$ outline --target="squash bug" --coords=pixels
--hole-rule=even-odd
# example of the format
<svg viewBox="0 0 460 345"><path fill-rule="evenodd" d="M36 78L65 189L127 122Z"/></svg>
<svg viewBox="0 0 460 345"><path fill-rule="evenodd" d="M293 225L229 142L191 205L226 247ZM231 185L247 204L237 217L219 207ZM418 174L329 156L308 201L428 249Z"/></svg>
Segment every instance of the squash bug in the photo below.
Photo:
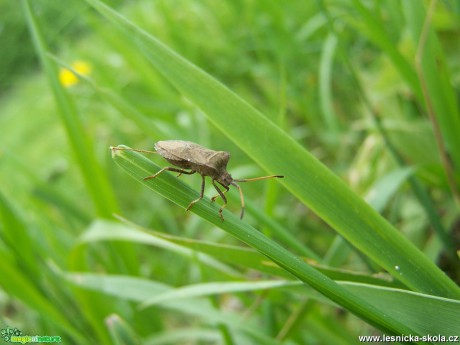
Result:
<svg viewBox="0 0 460 345"><path fill-rule="evenodd" d="M165 167L153 175L145 177L144 180L154 179L165 171L171 171L179 173L178 177L183 174L191 175L198 172L202 178L200 196L189 204L186 210L190 210L194 204L201 200L204 196L205 182L205 177L209 176L214 187L218 193L210 199L213 203L220 195L224 203L219 210L219 215L222 221L225 221L222 213L227 204L227 199L224 193L228 192L230 184L239 190L241 202L241 210L240 219L243 219L245 209L243 193L241 187L235 182L249 182L273 178L282 178L285 176L275 175L246 179L234 179L227 171L227 164L230 158L230 153L223 151L215 151L189 141L174 140L155 142L155 151L118 148L111 148L118 150L126 150L147 153L158 153L170 163L177 167ZM219 188L217 184L223 187L224 191Z"/></svg>

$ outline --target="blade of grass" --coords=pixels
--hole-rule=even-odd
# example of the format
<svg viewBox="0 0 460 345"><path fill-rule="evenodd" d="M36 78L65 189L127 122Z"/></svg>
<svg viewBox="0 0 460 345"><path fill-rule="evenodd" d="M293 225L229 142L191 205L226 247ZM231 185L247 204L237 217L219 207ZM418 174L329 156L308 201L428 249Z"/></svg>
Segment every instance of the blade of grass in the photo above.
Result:
<svg viewBox="0 0 460 345"><path fill-rule="evenodd" d="M74 285L104 293L119 298L127 299L136 302L141 303L157 294L164 293L173 289L164 284L144 279L129 277L131 276L100 275L81 273L82 274L74 273L59 272L64 279ZM258 329L252 320L243 319L239 316L229 312L223 312L213 307L209 301L204 299L194 299L196 300L178 301L169 301L161 304L162 308L171 310L205 320L209 323L214 324L221 323L245 332L253 332L252 336L262 339L262 341L253 343L268 344L280 344L272 340Z"/></svg>
<svg viewBox="0 0 460 345"><path fill-rule="evenodd" d="M48 55L48 49L40 31L40 28L32 11L28 0L21 0L22 7L37 54L48 80L56 102L59 114L67 135L73 155L77 163L96 212L100 217L107 218L111 217L112 212L117 211L118 207L115 196L106 176L95 156L92 141L85 131L77 110L71 98L58 81L58 72L55 64ZM104 317L104 308L100 300L94 295L82 293L77 297L84 313L88 320L93 323L94 328L99 335L100 339L106 339L105 343L109 343L105 330L99 326ZM138 265L134 260L133 249L124 245L110 248L110 259L105 262L107 267L111 266L118 269L122 267L128 272L136 272ZM78 267L85 266L85 261L78 262Z"/></svg>
<svg viewBox="0 0 460 345"><path fill-rule="evenodd" d="M332 300L376 327L389 332L400 334L410 331L405 325L401 324L386 313L382 313L371 305L363 301L357 296L348 293L335 282L319 272L261 233L229 212L224 211L225 221L221 221L218 212L218 206L210 202L210 198L205 198L196 204L189 210L226 231L235 237L249 245L301 280L307 283ZM198 193L179 179L168 173L164 173L153 179L143 181L143 178L159 171L160 167L138 153L131 151L112 149L113 157L116 163L138 181L185 209L190 203L198 197ZM127 146L120 146L121 149Z"/></svg>
<svg viewBox="0 0 460 345"><path fill-rule="evenodd" d="M46 320L53 323L77 342L82 344L88 341L68 320L62 310L56 307L50 300L49 296L43 295L38 287L31 283L29 276L21 271L21 267L17 266L13 259L10 259L8 254L0 249L0 254L2 258L2 273L0 276L0 285L5 292L21 301L29 307L34 310Z"/></svg>
<svg viewBox="0 0 460 345"><path fill-rule="evenodd" d="M413 174L416 169L409 167L404 168L400 168L390 172L375 182L374 184L368 192L365 197L366 200L376 211L381 212L383 211L389 200L397 191L404 182Z"/></svg>
<svg viewBox="0 0 460 345"><path fill-rule="evenodd" d="M140 128L147 132L160 138L164 137L165 135L164 131L152 121L149 121L149 119L137 109L114 92L107 88L101 87L96 83L90 77L80 74L71 66L62 61L56 56L49 54L50 58L51 58L62 67L70 71L81 80L88 84L100 97L125 117L131 119Z"/></svg>
<svg viewBox="0 0 460 345"><path fill-rule="evenodd" d="M342 59L352 76L354 85L360 96L365 107L367 108L378 131L382 137L388 149L400 167L403 168L408 165L401 154L397 149L395 144L391 141L378 112L373 106L361 82L357 72L348 55L344 47L339 44L339 51ZM447 233L439 218L433 202L416 175L409 176L409 183L420 203L423 207L431 224L450 255L453 253L453 248L452 241L448 238ZM395 53L392 51L395 47L385 44L378 44L390 57L395 65L402 71L406 70L405 63L398 63L403 57L394 57ZM343 35L336 28L333 20L324 1L319 1L322 10L328 22L330 29L339 38ZM389 39L384 32L377 34L378 40L388 41ZM367 18L363 23L369 23L370 26L374 26L373 22L378 20L375 18ZM360 7L363 16L373 16L361 6ZM414 93L420 92L420 97L424 96L423 95L420 87L420 91L414 89ZM385 51L386 46L390 51ZM413 13L409 9L408 13Z"/></svg>
<svg viewBox="0 0 460 345"><path fill-rule="evenodd" d="M251 291L255 291L301 285L303 283L298 281L270 280L265 281L254 281L232 282L214 282L190 285L172 289L164 293L157 294L148 299L141 304L140 308L146 308L153 305L163 303L169 301L176 301L182 299L188 299L206 296L210 296L229 293Z"/></svg>
<svg viewBox="0 0 460 345"><path fill-rule="evenodd" d="M402 168L392 171L375 182L366 195L365 199L376 211L380 213L383 211L389 200L396 192L406 179L411 177L415 169L411 168ZM347 242L342 237L337 236L331 246L330 246L325 258L325 263L332 266L340 266L348 257L351 249Z"/></svg>
<svg viewBox="0 0 460 345"><path fill-rule="evenodd" d="M106 218L110 218L113 212L118 210L116 199L107 177L93 153L94 151L90 137L85 131L74 103L68 94L59 82L57 68L48 53L48 49L40 31L40 28L33 14L28 0L21 0L22 6L35 48L41 63L49 82L56 102L58 107L58 112L67 133L73 154L77 162L86 185L86 189L91 197L97 214L101 217ZM133 272L137 271L138 265L134 259L133 248L125 246L112 247L110 261L107 261L107 266L112 266L118 268L123 267L126 271ZM79 262L80 268L85 262Z"/></svg>
<svg viewBox="0 0 460 345"><path fill-rule="evenodd" d="M116 199L106 177L97 160L93 154L93 146L88 135L85 131L78 115L77 109L68 94L59 83L57 69L55 65L48 55L48 49L40 31L39 27L31 10L28 0L21 0L22 6L35 48L48 79L58 107L58 111L70 142L72 151L80 169L88 191L92 199L98 215L102 217L109 218L113 212L117 210Z"/></svg>
<svg viewBox="0 0 460 345"><path fill-rule="evenodd" d="M118 27L123 28L157 69L180 91L202 110L211 122L237 144L255 161L272 174L282 174L287 176L281 183L356 247L408 286L417 291L449 297L460 298L460 288L398 231L359 197L352 192L343 182L293 139L231 91L207 74L168 48L156 39L127 20L98 0L85 0ZM179 195L175 201L181 204L186 199Z"/></svg>
<svg viewBox="0 0 460 345"><path fill-rule="evenodd" d="M197 260L208 266L213 268L230 276L237 277L241 277L241 274L232 268L204 253L196 253L193 248L190 249L185 246L181 245L160 236L152 236L152 234L116 223L100 220L92 223L88 229L82 235L79 239L78 244L90 243L103 240L124 241L129 241L135 243L141 243L145 245L150 245L165 249L187 257L191 260ZM73 255L77 255L82 250L77 246L74 251Z"/></svg>
<svg viewBox="0 0 460 345"><path fill-rule="evenodd" d="M331 76L333 68L334 56L337 45L337 38L331 34L327 36L324 44L321 57L321 62L319 72L319 95L322 113L325 123L327 127L328 137L333 140L337 140L338 136L337 133L339 129L339 124L337 120L337 116L333 107L332 82Z"/></svg>
<svg viewBox="0 0 460 345"><path fill-rule="evenodd" d="M205 329L198 327L177 328L171 329L161 332L156 332L151 336L144 340L144 345L171 344L187 344L185 343L199 344L203 343L204 344L216 344L221 343L222 338L220 334L214 329Z"/></svg>
<svg viewBox="0 0 460 345"><path fill-rule="evenodd" d="M359 30L362 34L367 35L371 41L383 50L409 86L419 100L423 99L421 88L417 78L415 70L409 61L398 51L397 44L393 42L385 30L385 24L362 4L360 0L353 0L353 7L360 15L359 26L363 25L364 27Z"/></svg>
<svg viewBox="0 0 460 345"><path fill-rule="evenodd" d="M415 60L416 69L422 88L426 109L432 124L438 148L439 154L445 170L447 180L458 209L460 209L460 196L455 178L451 160L460 168L460 156L458 153L458 147L460 147L460 142L458 134L460 130L460 119L457 104L455 100L455 94L450 84L451 77L448 72L444 57L434 34L430 29L432 16L437 2L432 0L422 30L420 21L423 11L419 6L419 16L414 16L411 9L411 15L412 30L415 35L420 32L420 37Z"/></svg>
<svg viewBox="0 0 460 345"><path fill-rule="evenodd" d="M310 258L319 262L323 259L311 249L304 244L298 241L298 240L288 229L255 206L250 200L245 200L245 213L249 214L268 230L270 231L271 237L277 240L296 251L300 255ZM231 194L226 197L231 202L238 204L240 201L239 196Z"/></svg>
<svg viewBox="0 0 460 345"><path fill-rule="evenodd" d="M119 315L115 314L111 314L105 319L105 323L111 336L113 344L122 345L140 345L141 343L139 337L125 320L122 319Z"/></svg>
<svg viewBox="0 0 460 345"><path fill-rule="evenodd" d="M250 248L201 241L188 238L169 235L165 233L148 230L118 217L128 225L101 220L95 221L82 235L79 239L79 244L101 241L126 241L159 247L187 256L198 259L202 263L233 277L241 278L246 276L221 263L221 261L233 266L237 265L246 269L250 268L266 274L283 277L292 280L293 276L270 261L264 256ZM375 276L321 265L315 262L307 261L313 267L333 280L356 282L375 285L403 288L402 284L388 275ZM74 260L78 260L82 246L77 246L73 252ZM187 248L194 251L191 253Z"/></svg>
<svg viewBox="0 0 460 345"><path fill-rule="evenodd" d="M199 305L200 301L194 300L200 297L227 293L258 290L263 289L284 288L297 294L304 294L306 289L296 282L288 281L227 282L220 282L191 285L174 289L153 281L125 276L61 273L65 279L77 285L95 290L121 298L135 301L141 303L141 307L147 307L153 304L159 304L164 307L198 316L220 321L226 317ZM460 301L453 300L415 293L409 291L358 283L340 282L341 286L361 296L371 304L377 305L389 314L395 314L409 326L420 334L434 334L453 335L458 334L460 325L456 322ZM235 320L228 319L224 321L231 326L235 326ZM310 294L312 300L322 300L317 296Z"/></svg>
<svg viewBox="0 0 460 345"><path fill-rule="evenodd" d="M36 253L36 247L34 244L25 221L18 213L11 203L0 193L0 224L3 226L0 229L0 239L3 243L16 257L21 258L19 264L23 273L35 278L38 271L37 262L34 257Z"/></svg>
<svg viewBox="0 0 460 345"><path fill-rule="evenodd" d="M379 287L356 283L347 283L345 282L340 284L365 299L374 303L384 310L393 315L419 333L424 335L429 334L446 335L460 335L460 323L458 322L460 307L460 301L443 298L402 290L384 287ZM398 305L398 309L393 307Z"/></svg>
<svg viewBox="0 0 460 345"><path fill-rule="evenodd" d="M460 306L460 302L455 300L441 298L415 293L408 291L347 282L339 283L364 298L370 303L377 305L382 309L390 313L398 315L398 319L403 321L407 325L421 334L432 334L455 335L460 334L460 325L456 320ZM141 304L143 308L156 304L183 299L188 299L219 294L270 289L279 289L298 286L297 281L272 281L228 282L217 282L189 285L173 289L166 292L157 294ZM393 308L396 304L400 308ZM374 296L379 296L378 300Z"/></svg>

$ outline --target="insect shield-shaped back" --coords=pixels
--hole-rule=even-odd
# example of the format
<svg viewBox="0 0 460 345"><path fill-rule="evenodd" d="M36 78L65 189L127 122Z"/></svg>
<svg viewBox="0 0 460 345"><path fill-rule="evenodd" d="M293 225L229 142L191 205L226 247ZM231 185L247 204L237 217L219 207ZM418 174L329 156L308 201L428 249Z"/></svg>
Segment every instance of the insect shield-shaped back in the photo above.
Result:
<svg viewBox="0 0 460 345"><path fill-rule="evenodd" d="M189 141L169 140L171 141L160 141L155 144L155 150L170 163L176 166L186 169L190 169L203 175L218 178L222 173L226 172L226 167L230 158L230 153L223 151L217 151L211 150Z"/></svg>
<svg viewBox="0 0 460 345"><path fill-rule="evenodd" d="M230 153L223 151L214 151L189 141L173 140L168 141L160 141L155 144L155 151L159 154L174 166L182 168L168 167L163 168L155 174L143 179L146 180L155 178L165 171L169 171L178 172L180 177L181 173L190 175L198 172L202 178L202 184L199 198L193 201L187 206L188 211L192 206L203 198L205 186L205 176L211 177L212 183L218 194L211 198L212 203L220 196L224 203L219 210L219 215L222 221L224 220L222 213L227 204L227 200L224 194L229 190L229 186L233 185L239 190L242 208L240 218L243 218L244 212L244 199L241 187L234 182L248 182L265 179L274 178L282 178L283 176L276 175L247 179L235 180L227 171L227 165L230 158ZM133 151L146 152L150 151L132 149ZM225 190L223 191L218 187L217 183L222 186Z"/></svg>

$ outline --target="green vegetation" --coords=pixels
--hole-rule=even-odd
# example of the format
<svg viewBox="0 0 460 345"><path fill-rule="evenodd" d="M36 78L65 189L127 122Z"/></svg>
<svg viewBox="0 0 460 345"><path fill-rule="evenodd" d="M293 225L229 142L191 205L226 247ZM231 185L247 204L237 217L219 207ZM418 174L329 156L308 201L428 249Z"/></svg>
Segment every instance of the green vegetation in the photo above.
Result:
<svg viewBox="0 0 460 345"><path fill-rule="evenodd" d="M60 335L66 343L173 344L189 343L262 344L358 343L358 335L459 335L460 281L459 243L460 117L458 106L460 75L460 5L455 1L368 2L361 0L304 2L250 1L140 1L129 3L74 0L62 9L65 16L53 24L49 19L62 5L24 0L12 10L8 29L20 33L27 29L40 69L35 72L27 43L13 42L8 56L18 56L18 71L29 71L20 78L12 67L0 70L6 81L0 87L8 90L1 98L0 249L3 264L0 279L0 329L16 327L26 335ZM168 164L159 156L108 148L119 146L151 150L155 141L172 139L189 140L210 148L232 152L228 169L235 179L281 173L286 178L244 184L246 216L239 220L239 194L231 188L222 223L218 214L220 199L211 204L212 186L208 183L205 198L186 213L184 208L199 195L200 177L165 173L153 180L142 180Z"/></svg>

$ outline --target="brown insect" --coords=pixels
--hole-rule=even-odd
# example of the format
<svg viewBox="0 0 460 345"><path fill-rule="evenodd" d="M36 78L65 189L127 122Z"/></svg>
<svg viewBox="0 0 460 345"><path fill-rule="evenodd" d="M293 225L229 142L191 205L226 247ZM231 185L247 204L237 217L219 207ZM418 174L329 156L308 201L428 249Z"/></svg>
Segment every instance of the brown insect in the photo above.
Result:
<svg viewBox="0 0 460 345"><path fill-rule="evenodd" d="M276 175L260 177L248 179L233 179L226 169L230 156L229 152L211 150L192 142L177 140L155 142L155 151L115 148L113 149L122 150L127 150L148 153L158 153L169 162L180 169L173 167L165 167L153 175L144 178L144 180L154 179L165 171L171 171L179 173L178 177L183 174L191 175L197 172L201 175L202 179L201 189L199 198L191 202L188 206L186 210L190 210L192 206L203 198L205 186L205 176L211 177L211 181L218 194L212 197L210 201L214 202L219 196L223 199L224 203L219 210L219 215L222 221L225 221L222 213L227 204L227 197L223 194L229 191L229 186L233 185L239 190L242 208L240 218L242 220L244 213L244 199L241 187L234 182L248 182L272 178L282 178L285 176ZM221 190L216 183L220 184L225 190Z"/></svg>

